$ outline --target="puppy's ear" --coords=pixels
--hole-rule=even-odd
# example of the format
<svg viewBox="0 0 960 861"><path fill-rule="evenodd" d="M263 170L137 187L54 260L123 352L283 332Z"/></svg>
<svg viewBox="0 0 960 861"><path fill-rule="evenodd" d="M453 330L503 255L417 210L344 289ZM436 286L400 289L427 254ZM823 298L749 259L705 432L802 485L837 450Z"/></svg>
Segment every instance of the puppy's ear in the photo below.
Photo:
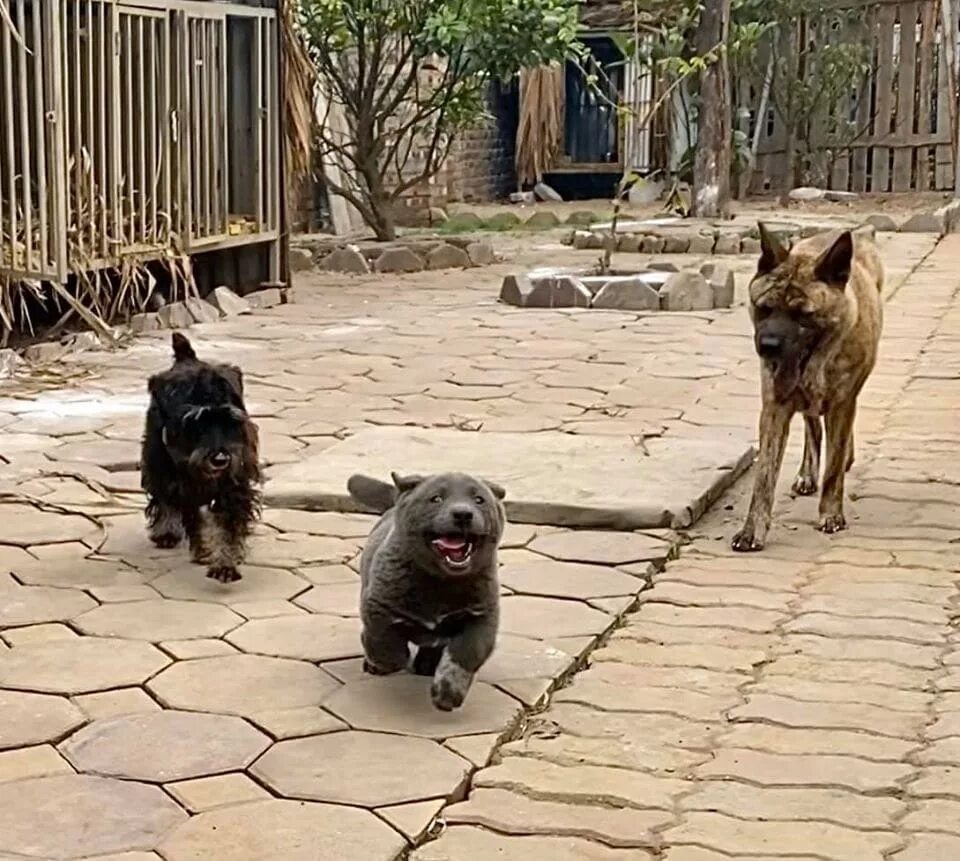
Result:
<svg viewBox="0 0 960 861"><path fill-rule="evenodd" d="M196 354L188 338L180 333L175 331L172 336L172 345L175 361L179 362L193 360L197 359Z"/></svg>
<svg viewBox="0 0 960 861"><path fill-rule="evenodd" d="M231 365L225 365L220 368L222 375L227 382L236 398L242 401L244 390L243 375L242 371L239 367Z"/></svg>
<svg viewBox="0 0 960 861"><path fill-rule="evenodd" d="M789 252L778 237L769 231L763 222L759 222L758 227L761 245L761 255L758 265L758 275L764 275L769 274L787 259Z"/></svg>
<svg viewBox="0 0 960 861"><path fill-rule="evenodd" d="M850 231L844 231L831 246L825 251L816 264L815 275L818 280L841 290L845 288L850 275L854 251L853 238Z"/></svg>
<svg viewBox="0 0 960 861"><path fill-rule="evenodd" d="M348 491L354 499L364 506L378 513L383 513L395 505L397 491L393 486L385 482L360 474L354 474L347 482Z"/></svg>
<svg viewBox="0 0 960 861"><path fill-rule="evenodd" d="M402 476L392 471L391 476L395 486L399 493L403 494L412 491L417 487L425 480L424 476L414 474L413 475Z"/></svg>
<svg viewBox="0 0 960 861"><path fill-rule="evenodd" d="M502 486L495 482L484 479L484 483L498 500L503 501L506 495L506 491Z"/></svg>

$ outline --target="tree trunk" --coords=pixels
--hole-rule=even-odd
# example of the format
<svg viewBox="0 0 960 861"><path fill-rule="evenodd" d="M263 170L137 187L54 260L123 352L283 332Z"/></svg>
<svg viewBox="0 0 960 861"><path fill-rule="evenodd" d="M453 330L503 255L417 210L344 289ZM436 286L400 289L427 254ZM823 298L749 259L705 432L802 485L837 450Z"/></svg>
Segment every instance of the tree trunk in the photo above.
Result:
<svg viewBox="0 0 960 861"><path fill-rule="evenodd" d="M726 48L730 23L731 0L705 0L696 36L696 51L699 56L714 54L717 60L708 64L701 74L697 146L694 167L692 216L708 218L725 218L729 216L731 148L732 140L731 93Z"/></svg>

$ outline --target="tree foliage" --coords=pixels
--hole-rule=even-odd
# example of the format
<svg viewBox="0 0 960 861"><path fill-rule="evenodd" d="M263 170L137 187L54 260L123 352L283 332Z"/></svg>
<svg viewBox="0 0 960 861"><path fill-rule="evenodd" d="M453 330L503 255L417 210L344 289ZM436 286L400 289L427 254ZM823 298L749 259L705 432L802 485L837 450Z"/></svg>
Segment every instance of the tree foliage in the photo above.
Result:
<svg viewBox="0 0 960 861"><path fill-rule="evenodd" d="M394 207L401 195L438 174L458 133L483 118L490 81L509 78L521 69L564 59L576 50L577 0L301 0L299 19L328 109L319 127L319 154L341 168L342 182L329 184L330 190L350 200L381 239L394 238ZM343 128L336 127L331 108L343 117Z"/></svg>

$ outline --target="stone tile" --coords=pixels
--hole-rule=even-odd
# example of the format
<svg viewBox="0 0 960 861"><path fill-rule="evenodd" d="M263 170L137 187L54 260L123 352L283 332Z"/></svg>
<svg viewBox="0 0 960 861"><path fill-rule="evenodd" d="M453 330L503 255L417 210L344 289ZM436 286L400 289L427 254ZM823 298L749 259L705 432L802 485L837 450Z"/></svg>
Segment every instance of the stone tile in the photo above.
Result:
<svg viewBox="0 0 960 861"><path fill-rule="evenodd" d="M354 808L326 804L279 800L275 799L213 810L198 815L169 834L160 846L165 861L195 861L199 859L229 859L233 861L263 861L268 858L289 861L313 861L333 857L341 861L393 861L406 846L402 836L371 813Z"/></svg>
<svg viewBox="0 0 960 861"><path fill-rule="evenodd" d="M169 663L169 658L153 646L142 642L83 637L78 639L56 641L20 647L0 654L0 686L38 692L68 694L88 693L142 683Z"/></svg>
<svg viewBox="0 0 960 861"><path fill-rule="evenodd" d="M101 603L122 603L151 600L159 600L163 597L148 585L131 585L107 586L93 586L88 591Z"/></svg>
<svg viewBox="0 0 960 861"><path fill-rule="evenodd" d="M88 519L78 516L44 511L29 505L9 504L4 506L4 515L0 531L0 544L28 547L34 545L55 544L75 541L96 542L101 534L97 526Z"/></svg>
<svg viewBox="0 0 960 861"><path fill-rule="evenodd" d="M724 853L778 856L788 854L804 856L809 853L810 847L817 846L822 857L837 861L879 861L898 845L898 836L889 831L861 831L821 822L770 822L746 821L708 812L688 814L679 825L663 832L666 844L692 844L714 848Z"/></svg>
<svg viewBox="0 0 960 861"><path fill-rule="evenodd" d="M840 787L863 793L897 790L901 781L913 772L911 764L878 763L846 756L824 755L794 756L726 747L716 752L712 760L697 769L697 774L703 777L733 778L764 786L817 786Z"/></svg>
<svg viewBox="0 0 960 861"><path fill-rule="evenodd" d="M338 683L320 669L304 662L249 655L234 655L183 662L173 665L150 681L147 686L151 693L169 708L229 714L247 717L269 710L320 705L338 687Z"/></svg>
<svg viewBox="0 0 960 861"><path fill-rule="evenodd" d="M324 565L320 566L309 566L296 569L308 580L317 585L326 585L351 583L358 579L358 573L346 565Z"/></svg>
<svg viewBox="0 0 960 861"><path fill-rule="evenodd" d="M917 762L924 764L946 764L960 766L960 737L955 736L941 739L930 744L916 755Z"/></svg>
<svg viewBox="0 0 960 861"><path fill-rule="evenodd" d="M266 618L273 618L282 616L301 615L306 614L306 610L289 601L277 599L264 599L259 601L243 602L231 605L233 610L248 620Z"/></svg>
<svg viewBox="0 0 960 861"><path fill-rule="evenodd" d="M929 766L921 769L916 779L910 782L907 789L910 795L917 797L949 797L960 801L960 766L946 765L939 766Z"/></svg>
<svg viewBox="0 0 960 861"><path fill-rule="evenodd" d="M247 622L227 636L227 640L235 646L245 652L317 662L362 656L360 637L361 626L358 619L313 615L297 615L254 620Z"/></svg>
<svg viewBox="0 0 960 861"><path fill-rule="evenodd" d="M538 836L510 836L498 834L477 827L455 826L447 829L438 840L427 843L412 853L410 861L465 861L469 859L490 859L495 858L499 861L539 861L544 858L553 861L653 861L653 855L643 850L610 848L594 842L574 837Z"/></svg>
<svg viewBox="0 0 960 861"><path fill-rule="evenodd" d="M376 813L404 836L411 843L416 843L423 837L433 824L444 805L443 799L432 800L379 808Z"/></svg>
<svg viewBox="0 0 960 861"><path fill-rule="evenodd" d="M763 678L751 688L751 693L777 695L810 702L861 703L894 710L914 713L924 711L933 700L933 695L917 691L903 691L883 684L855 683L853 676L846 682L818 681L781 675ZM855 667L857 662L848 662Z"/></svg>
<svg viewBox="0 0 960 861"><path fill-rule="evenodd" d="M432 740L377 733L348 731L276 743L252 768L252 773L276 792L285 797L369 807L379 807L453 795L463 783L471 770L471 764Z"/></svg>
<svg viewBox="0 0 960 861"><path fill-rule="evenodd" d="M950 712L939 715L936 721L927 728L926 736L931 739L940 739L955 736L960 736L960 712Z"/></svg>
<svg viewBox="0 0 960 861"><path fill-rule="evenodd" d="M445 746L469 761L478 768L483 768L488 765L493 754L497 748L501 737L499 733L483 734L449 738L444 742Z"/></svg>
<svg viewBox="0 0 960 861"><path fill-rule="evenodd" d="M433 708L429 694L430 679L404 675L398 675L350 683L344 686L324 703L324 707L356 729L397 733L439 739L472 734L500 732L512 724L522 707L512 698L484 683L476 683L469 693L463 706L454 712L442 713Z"/></svg>
<svg viewBox="0 0 960 861"><path fill-rule="evenodd" d="M786 618L785 613L744 607L678 607L673 605L648 602L643 604L638 612L631 621L635 624L643 625L648 622L679 626L706 627L712 628L723 627L755 633L773 633Z"/></svg>
<svg viewBox="0 0 960 861"><path fill-rule="evenodd" d="M343 538L365 538L376 523L377 517L371 515L328 512L319 512L288 509L269 509L264 513L263 522L282 532L292 532Z"/></svg>
<svg viewBox="0 0 960 861"><path fill-rule="evenodd" d="M65 625L57 623L44 623L10 630L3 632L3 638L10 646L22 646L53 641L75 639L80 635Z"/></svg>
<svg viewBox="0 0 960 861"><path fill-rule="evenodd" d="M311 706L298 708L269 710L248 716L249 720L273 738L279 740L305 737L344 730L348 728L344 723L322 708Z"/></svg>
<svg viewBox="0 0 960 861"><path fill-rule="evenodd" d="M507 680L555 678L563 674L572 666L574 659L567 653L542 642L508 634L502 634L498 639L496 647L490 658L480 671L478 677L481 681L498 682Z"/></svg>
<svg viewBox="0 0 960 861"><path fill-rule="evenodd" d="M594 663L621 662L644 666L691 668L748 672L767 660L767 653L757 649L743 649L712 645L699 646L692 644L658 645L623 639L612 639L602 648L596 651L590 658Z"/></svg>
<svg viewBox="0 0 960 861"><path fill-rule="evenodd" d="M28 585L83 589L140 585L146 577L134 568L118 560L105 560L67 557L36 560L17 566L13 569L20 581ZM90 552L89 548L83 547L86 553ZM68 545L51 545L57 547Z"/></svg>
<svg viewBox="0 0 960 861"><path fill-rule="evenodd" d="M960 851L960 837L946 834L913 834L906 848L890 856L893 861L947 861L958 857Z"/></svg>
<svg viewBox="0 0 960 861"><path fill-rule="evenodd" d="M43 858L76 859L97 855L154 848L163 835L186 818L186 814L159 788L130 782L85 775L65 775L24 780L0 786L0 851Z"/></svg>
<svg viewBox="0 0 960 861"><path fill-rule="evenodd" d="M81 591L43 587L15 587L4 591L4 597L0 605L0 628L31 625L68 620L97 606L95 602Z"/></svg>
<svg viewBox="0 0 960 861"><path fill-rule="evenodd" d="M921 645L892 640L843 637L833 638L811 635L789 635L783 639L783 646L786 651L795 652L813 657L831 660L870 661L885 660L895 664L921 669L934 669L937 665L941 648L933 646Z"/></svg>
<svg viewBox="0 0 960 861"><path fill-rule="evenodd" d="M529 546L529 550L557 560L604 565L624 565L647 561L658 561L666 559L670 555L671 543L665 539L641 533L595 531L577 530L552 533L538 537Z"/></svg>
<svg viewBox="0 0 960 861"><path fill-rule="evenodd" d="M131 640L144 640L156 643L167 640L218 637L243 623L242 618L227 608L219 605L190 601L161 599L152 601L141 601L104 605L77 617L74 622L82 632L95 636L125 638Z"/></svg>
<svg viewBox="0 0 960 861"><path fill-rule="evenodd" d="M897 737L913 737L923 725L925 721L923 713L912 714L892 711L876 706L848 703L812 703L766 694L748 695L747 703L731 710L730 719L736 721L749 721L770 722L787 726L830 729L854 729Z"/></svg>
<svg viewBox="0 0 960 861"><path fill-rule="evenodd" d="M310 585L296 575L279 567L261 567L252 565L242 567L243 579L237 583L221 584L203 575L203 570L196 566L180 568L151 581L151 586L165 597L189 601L210 602L233 606L238 604L271 599L288 600L306 590Z"/></svg>
<svg viewBox="0 0 960 861"><path fill-rule="evenodd" d="M913 802L911 811L903 818L902 823L903 828L912 831L943 831L952 833L960 840L960 801L941 799L923 799Z"/></svg>
<svg viewBox="0 0 960 861"><path fill-rule="evenodd" d="M147 782L163 783L245 769L269 746L269 739L240 718L227 715L215 715L163 710L147 714L129 715L99 720L83 728L60 746L61 753L81 772Z"/></svg>
<svg viewBox="0 0 960 861"><path fill-rule="evenodd" d="M633 595L645 587L642 580L602 565L590 565L552 561L534 556L531 561L503 565L499 573L501 583L522 594L556 598L583 600L608 596Z"/></svg>
<svg viewBox="0 0 960 861"><path fill-rule="evenodd" d="M501 600L500 630L505 633L541 639L569 636L598 636L614 622L614 618L581 602L519 595L510 595Z"/></svg>
<svg viewBox="0 0 960 861"><path fill-rule="evenodd" d="M84 713L91 720L96 720L115 717L123 715L148 713L158 711L161 707L140 688L126 688L73 697L73 701Z"/></svg>
<svg viewBox="0 0 960 861"><path fill-rule="evenodd" d="M812 634L828 637L842 637L887 638L921 644L939 644L944 641L948 630L945 625L932 625L899 619L865 618L855 618L819 613L804 613L784 625L784 630L789 633Z"/></svg>
<svg viewBox="0 0 960 861"><path fill-rule="evenodd" d="M49 745L32 746L0 753L0 783L9 782L26 779L73 773L69 763L58 754L55 748Z"/></svg>
<svg viewBox="0 0 960 861"><path fill-rule="evenodd" d="M806 679L851 685L869 684L905 690L925 688L926 674L914 672L911 668L885 662L826 660L800 654L782 654L764 667L763 677L765 681L781 677L788 679Z"/></svg>
<svg viewBox="0 0 960 861"><path fill-rule="evenodd" d="M232 773L188 780L167 784L165 788L188 812L195 814L222 807L262 800L270 798L269 793L244 774Z"/></svg>
<svg viewBox="0 0 960 861"><path fill-rule="evenodd" d="M346 562L356 554L359 548L358 540L306 535L299 533L280 533L271 536L255 536L249 541L248 560L250 565L280 568L293 568L321 564L333 564Z"/></svg>
<svg viewBox="0 0 960 861"><path fill-rule="evenodd" d="M639 613L627 617L624 626L615 632L611 641L620 637L636 641L653 643L661 645L674 644L694 644L704 646L716 646L767 650L781 641L772 632L760 633L721 627L715 628L665 624L644 619L641 623Z"/></svg>
<svg viewBox="0 0 960 861"><path fill-rule="evenodd" d="M188 660L205 657L214 657L232 654L236 654L237 650L229 644L219 639L189 639L185 640L164 641L159 644L161 648L177 660Z"/></svg>
<svg viewBox="0 0 960 861"><path fill-rule="evenodd" d="M734 586L719 587L692 585L686 583L657 581L657 588L645 594L646 600L686 607L714 607L735 605L785 612L790 602L796 598L795 593Z"/></svg>
<svg viewBox="0 0 960 861"><path fill-rule="evenodd" d="M360 594L360 583L359 578L354 577L352 581L341 583L319 586L314 586L296 599L296 603L314 613L341 616L359 616Z"/></svg>
<svg viewBox="0 0 960 861"><path fill-rule="evenodd" d="M693 846L668 847L662 857L662 861L729 861L730 855ZM808 861L809 856L786 856L778 854L774 856L770 855L756 855L750 856L750 861Z"/></svg>
<svg viewBox="0 0 960 861"><path fill-rule="evenodd" d="M618 809L584 804L569 804L558 801L538 800L517 793L491 789L478 789L470 795L468 800L449 807L444 811L444 820L451 825L463 824L481 826L502 834L578 837L616 847L649 847L658 845L659 840L652 830L670 824L674 817L671 812L622 808Z"/></svg>
<svg viewBox="0 0 960 861"><path fill-rule="evenodd" d="M790 755L819 754L857 757L884 762L899 762L918 745L911 739L897 739L882 735L876 735L856 730L841 730L798 728L768 724L748 723L734 724L724 730L723 743L732 747L757 749Z"/></svg>

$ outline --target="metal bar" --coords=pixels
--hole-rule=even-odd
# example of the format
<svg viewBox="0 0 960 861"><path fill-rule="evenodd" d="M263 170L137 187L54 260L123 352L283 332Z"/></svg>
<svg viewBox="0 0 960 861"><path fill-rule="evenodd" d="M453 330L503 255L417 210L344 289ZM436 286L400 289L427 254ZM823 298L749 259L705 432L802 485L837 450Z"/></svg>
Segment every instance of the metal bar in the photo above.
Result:
<svg viewBox="0 0 960 861"><path fill-rule="evenodd" d="M33 271L33 231L31 171L30 124L30 102L28 98L26 50L20 46L17 50L19 81L19 105L22 112L20 127L20 178L23 190L21 199L23 203L24 241L24 270ZM27 38L25 8L24 0L17 0L17 31Z"/></svg>
<svg viewBox="0 0 960 861"><path fill-rule="evenodd" d="M81 0L73 0L72 25L72 34L70 30L70 20L65 16L64 23L63 54L65 66L68 70L69 79L65 91L69 95L65 113L67 117L67 132L70 142L70 155L74 159L73 174L73 195L68 195L67 206L67 223L77 229L78 236L82 236L84 228L81 223L82 195L82 149L81 126L79 119L81 115L81 77L80 72L81 44L80 40L81 26ZM67 5L70 0L65 0L63 5Z"/></svg>
<svg viewBox="0 0 960 861"><path fill-rule="evenodd" d="M229 61L227 49L228 45L227 34L227 20L224 16L220 30L219 61L221 69L219 88L219 121L221 137L221 154L222 162L220 176L220 182L222 191L223 225L222 229L229 233L231 210L229 145L231 137L231 130L227 120L228 78L228 71Z"/></svg>
<svg viewBox="0 0 960 861"><path fill-rule="evenodd" d="M170 27L168 18L164 18L159 27L162 37L162 51L159 58L160 68L161 92L159 105L160 115L158 119L160 127L159 144L162 149L158 154L158 162L161 166L163 191L162 204L161 208L167 230L161 233L157 224L157 241L167 244L173 214L171 177L173 161L173 137L171 131L170 68Z"/></svg>
<svg viewBox="0 0 960 861"><path fill-rule="evenodd" d="M108 208L110 199L108 161L109 150L107 138L108 96L110 89L107 69L109 30L107 24L106 10L100 5L97 13L99 41L98 49L99 73L99 86L95 88L99 93L99 136L93 156L94 165L99 164L100 185L98 193L100 212L100 247L102 256L106 257L109 252L108 239ZM95 73L91 68L91 83ZM92 6L89 14L94 15ZM93 29L91 16L91 35Z"/></svg>
<svg viewBox="0 0 960 861"><path fill-rule="evenodd" d="M186 242L189 247L196 233L195 218L193 163L193 148L192 143L195 132L191 124L193 115L192 102L192 86L194 79L189 21L181 14L178 20L179 30L178 49L179 55L177 65L180 71L178 77L179 111L177 127L181 177L181 203L179 210Z"/></svg>
<svg viewBox="0 0 960 861"><path fill-rule="evenodd" d="M268 137L269 145L266 157L266 162L269 178L268 190L269 196L269 229L276 229L278 221L277 180L277 164L276 131L277 119L275 115L275 108L277 100L277 95L276 91L278 84L276 76L277 45L276 41L275 22L271 20L268 24L268 38L269 61L267 65L267 82L266 121L268 125Z"/></svg>
<svg viewBox="0 0 960 861"><path fill-rule="evenodd" d="M50 182L52 193L50 204L50 213L53 229L49 240L52 260L60 284L66 283L68 270L67 249L67 175L64 87L63 75L65 68L66 54L61 57L54 57L48 66L48 73L45 77L49 133L51 149ZM63 34L60 29L66 24L65 1L51 14L47 15L43 23L48 46L59 46L63 44Z"/></svg>
<svg viewBox="0 0 960 861"><path fill-rule="evenodd" d="M208 130L204 120L206 116L204 94L205 90L204 79L205 64L203 60L203 49L205 33L204 21L198 19L192 22L194 30L194 55L196 59L194 70L195 97L190 125L198 129L199 151L197 162L197 180L198 236L206 236L209 232L209 185L207 181L209 173Z"/></svg>
<svg viewBox="0 0 960 861"><path fill-rule="evenodd" d="M158 204L157 200L160 186L162 166L158 154L158 133L162 127L158 110L157 87L156 78L159 72L157 67L160 22L149 20L149 58L144 57L142 61L143 72L147 77L148 84L147 99L149 110L146 122L149 135L149 143L148 150L149 158L147 163L150 175L149 192L150 190L149 226L146 239L155 244L158 240L157 217Z"/></svg>
<svg viewBox="0 0 960 861"><path fill-rule="evenodd" d="M217 204L215 162L216 135L214 126L213 91L214 82L213 25L209 20L203 20L203 37L203 126L206 134L204 150L205 188L206 195L205 202L208 235L217 232L216 208Z"/></svg>
<svg viewBox="0 0 960 861"><path fill-rule="evenodd" d="M253 180L256 197L255 213L257 232L262 232L266 226L264 222L263 155L263 125L264 121L263 86L264 63L263 58L263 36L264 22L260 20L254 23L255 35L253 46L253 71L255 76L254 89L254 115L252 119L254 164L253 165Z"/></svg>
<svg viewBox="0 0 960 861"><path fill-rule="evenodd" d="M136 240L146 243L148 239L147 225L148 199L152 185L148 180L146 154L146 134L153 124L146 109L145 94L145 77L148 72L146 65L146 46L144 32L145 22L143 16L136 16L137 28L137 76L138 80L137 99L137 110L132 119L130 130L137 131L138 167L138 174L140 189L138 212L139 234Z"/></svg>
<svg viewBox="0 0 960 861"><path fill-rule="evenodd" d="M17 206L14 119L24 108L21 102L19 113L13 95L13 51L10 27L2 27L2 52L0 56L2 67L0 73L3 79L6 110L5 158L6 176L10 245L10 258L8 262L9 268L15 269L19 266ZM17 51L23 51L19 45Z"/></svg>
<svg viewBox="0 0 960 861"><path fill-rule="evenodd" d="M40 236L40 271L47 271L53 257L51 250L51 239L49 229L49 210L47 164L47 147L46 120L44 107L46 88L43 24L44 15L38 6L32 6L31 14L34 42L33 49L34 72L35 141L37 153L38 216Z"/></svg>

